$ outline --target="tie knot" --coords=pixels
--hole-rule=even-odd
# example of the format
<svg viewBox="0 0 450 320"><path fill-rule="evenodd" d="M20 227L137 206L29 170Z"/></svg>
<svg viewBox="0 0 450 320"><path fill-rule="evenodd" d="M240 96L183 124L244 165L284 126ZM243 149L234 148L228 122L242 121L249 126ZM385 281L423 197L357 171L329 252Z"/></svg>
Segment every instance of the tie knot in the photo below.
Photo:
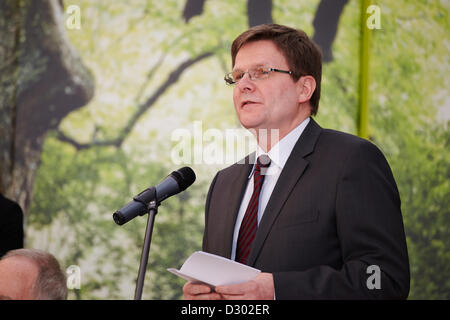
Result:
<svg viewBox="0 0 450 320"><path fill-rule="evenodd" d="M265 154L261 155L257 158L257 164L262 168L268 168L270 166L271 160L269 156Z"/></svg>

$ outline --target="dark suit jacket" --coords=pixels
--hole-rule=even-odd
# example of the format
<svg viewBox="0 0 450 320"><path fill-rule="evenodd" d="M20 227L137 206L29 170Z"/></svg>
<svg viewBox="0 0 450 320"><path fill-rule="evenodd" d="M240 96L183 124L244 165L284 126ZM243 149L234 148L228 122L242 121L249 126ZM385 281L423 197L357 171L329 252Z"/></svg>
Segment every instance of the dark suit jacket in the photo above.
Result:
<svg viewBox="0 0 450 320"><path fill-rule="evenodd" d="M23 248L24 231L23 230L23 213L20 207L17 203L6 198L0 193L0 259L7 251L15 249Z"/></svg>
<svg viewBox="0 0 450 320"><path fill-rule="evenodd" d="M323 129L312 118L295 146L280 175L261 220L252 247L248 264L263 271L273 273L276 299L401 299L408 297L410 276L407 250L398 190L388 163L379 149L370 142L342 132ZM233 234L237 215L252 166L249 161L253 153L244 164L235 164L218 172L211 185L207 196L203 245L204 251L230 258ZM380 290L366 283L374 284L377 273L367 266L374 265L379 266Z"/></svg>

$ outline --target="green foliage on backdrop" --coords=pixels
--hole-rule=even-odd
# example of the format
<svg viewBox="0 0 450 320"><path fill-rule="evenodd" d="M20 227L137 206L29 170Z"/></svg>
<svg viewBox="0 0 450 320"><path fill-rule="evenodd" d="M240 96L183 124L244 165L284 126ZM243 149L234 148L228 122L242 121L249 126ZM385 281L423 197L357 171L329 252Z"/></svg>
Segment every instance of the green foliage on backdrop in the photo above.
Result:
<svg viewBox="0 0 450 320"><path fill-rule="evenodd" d="M245 1L206 1L203 13L186 23L182 16L184 1L153 1L147 0L105 1L72 0L81 10L81 30L67 30L71 42L96 78L96 95L88 105L68 115L55 132L47 136L34 188L33 200L27 222L27 246L48 250L59 258L63 266L76 265L81 267L82 289L70 291L70 299L132 299L147 217L138 218L119 228L112 222L112 213L130 200L133 195L150 185L159 182L168 172L182 166L173 162L171 152L176 142L171 140L172 132L180 128L191 130L193 121L202 121L203 131L214 127L222 130L239 127L232 105L231 90L224 85L223 75L230 67L229 48L233 39L248 27ZM449 3L442 1L400 1L376 1L381 9L381 29L373 31L371 59L370 110L370 136L387 156L400 190L412 273L410 299L450 299L449 142L448 124L449 22ZM201 248L204 201L209 184L215 172L226 164L187 163L198 173L196 183L180 196L169 199L161 207L156 219L144 294L144 299L179 299L184 281L165 271L169 267L179 267L192 252ZM317 120L323 126L355 134L358 94L359 1L353 0L345 7L333 47L334 60L324 66L322 96ZM303 29L311 36L314 32L312 23L319 1L299 1L274 0L272 14L275 22ZM177 80L161 88L173 71L181 70L183 62L200 58L184 69ZM70 144L59 139L61 131L81 145ZM111 141L118 138L125 139L120 148L101 141Z"/></svg>

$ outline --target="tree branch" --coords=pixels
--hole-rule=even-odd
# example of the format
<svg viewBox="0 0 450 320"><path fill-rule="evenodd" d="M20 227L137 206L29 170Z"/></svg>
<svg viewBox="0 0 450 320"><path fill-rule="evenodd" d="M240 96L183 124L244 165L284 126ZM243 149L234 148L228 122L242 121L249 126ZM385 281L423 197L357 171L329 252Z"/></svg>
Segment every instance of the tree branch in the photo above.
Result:
<svg viewBox="0 0 450 320"><path fill-rule="evenodd" d="M247 11L249 28L255 26L262 24L269 24L273 23L272 12L272 0L248 0L247 5Z"/></svg>
<svg viewBox="0 0 450 320"><path fill-rule="evenodd" d="M142 115L150 108L154 105L159 98L173 85L178 81L183 72L193 65L200 61L213 55L213 52L206 52L194 58L190 58L182 63L173 71L169 75L166 81L159 86L159 87L146 101L139 105L136 111L128 121L127 125L124 127L116 138L100 141L92 141L88 143L81 143L70 137L60 130L56 130L57 138L61 141L71 144L78 150L86 149L99 146L113 146L117 148L120 148L122 144L131 131L134 126Z"/></svg>
<svg viewBox="0 0 450 320"><path fill-rule="evenodd" d="M339 20L344 8L348 1L349 0L321 0L317 8L313 23L315 32L312 40L321 48L323 55L323 62L329 62L333 60L332 47L337 32Z"/></svg>
<svg viewBox="0 0 450 320"><path fill-rule="evenodd" d="M147 77L145 81L141 86L137 94L135 99L135 103L138 104L141 100L141 98L146 88L152 79L154 75L159 68L163 63L165 59L166 55L164 52L160 57L156 63L150 70L147 75Z"/></svg>
<svg viewBox="0 0 450 320"><path fill-rule="evenodd" d="M201 15L203 12L205 0L187 0L183 11L183 16L186 23L188 23L190 19L194 17L194 16Z"/></svg>

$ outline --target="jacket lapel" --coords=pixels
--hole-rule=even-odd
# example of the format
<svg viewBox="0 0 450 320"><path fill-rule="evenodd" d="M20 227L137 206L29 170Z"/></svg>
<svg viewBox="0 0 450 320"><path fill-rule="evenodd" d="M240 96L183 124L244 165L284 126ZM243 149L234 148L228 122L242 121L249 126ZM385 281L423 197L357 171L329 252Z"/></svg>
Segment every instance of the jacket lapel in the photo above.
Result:
<svg viewBox="0 0 450 320"><path fill-rule="evenodd" d="M279 177L265 210L259 225L255 240L254 240L248 263L250 266L254 264L273 225L282 207L293 189L305 171L309 163L303 158L314 151L314 147L322 128L311 118L309 123L295 145Z"/></svg>

